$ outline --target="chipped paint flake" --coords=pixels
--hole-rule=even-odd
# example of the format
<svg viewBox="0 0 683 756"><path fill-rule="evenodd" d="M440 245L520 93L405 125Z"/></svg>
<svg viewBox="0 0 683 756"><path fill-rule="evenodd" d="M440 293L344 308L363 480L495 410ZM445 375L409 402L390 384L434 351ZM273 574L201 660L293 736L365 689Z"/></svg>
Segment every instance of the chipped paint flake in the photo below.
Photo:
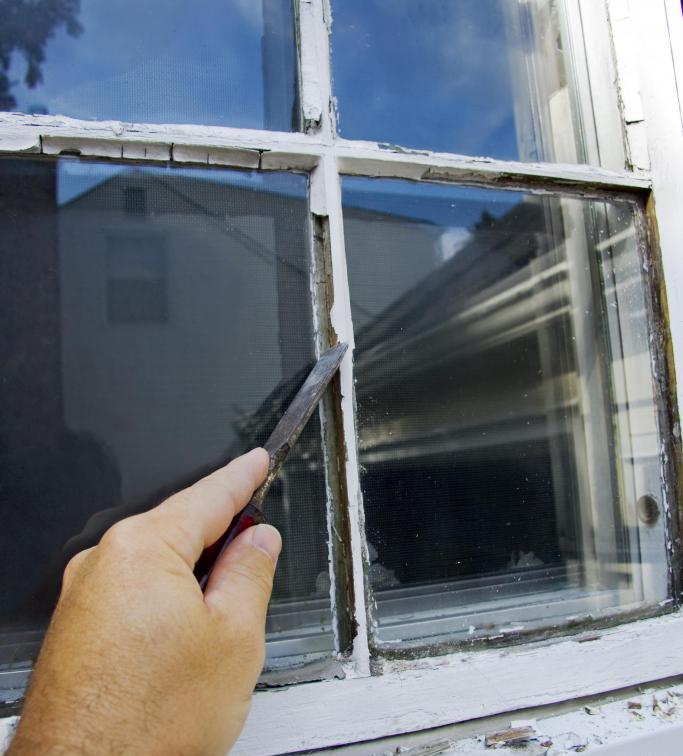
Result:
<svg viewBox="0 0 683 756"><path fill-rule="evenodd" d="M42 153L48 155L58 155L62 154L86 156L112 158L122 158L123 143L93 138L79 138L42 135Z"/></svg>
<svg viewBox="0 0 683 756"><path fill-rule="evenodd" d="M260 166L260 154L258 150L227 148L210 148L189 144L174 143L172 147L172 158L175 163L193 163L207 165L217 165L256 169Z"/></svg>

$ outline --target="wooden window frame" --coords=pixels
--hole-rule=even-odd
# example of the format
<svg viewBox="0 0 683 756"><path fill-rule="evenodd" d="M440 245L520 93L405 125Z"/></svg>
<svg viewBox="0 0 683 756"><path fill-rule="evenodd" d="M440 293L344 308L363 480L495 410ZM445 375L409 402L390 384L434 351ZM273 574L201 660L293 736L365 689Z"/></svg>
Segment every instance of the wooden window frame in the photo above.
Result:
<svg viewBox="0 0 683 756"><path fill-rule="evenodd" d="M164 165L213 165L244 169L304 171L310 175L311 236L317 262L331 282L315 292L318 350L337 338L354 344L341 207L341 175L401 178L600 196L625 193L639 197L645 209L658 264L657 292L666 324L660 346L668 363L665 379L674 438L667 448L672 469L677 469L680 435L676 407L683 397L672 376L683 373L683 295L683 257L678 249L683 238L683 183L678 174L683 163L683 32L679 0L570 0L586 9L585 19L603 15L609 22L613 47L610 55L592 53L589 68L605 65L617 78L625 151L630 169L613 171L582 165L520 163L431 152L342 139L336 135L329 39L331 19L329 0L297 0L296 7L301 103L305 134L194 125L162 125L83 121L59 116L0 113L0 155L66 155ZM322 410L323 424L333 428L342 460L337 477L343 500L330 506L330 519L343 519L343 555L331 553L331 562L347 567L344 588L346 615L337 622L336 639L340 654L334 679L257 692L245 730L234 753L270 754L325 747L439 726L526 707L553 703L683 674L683 614L677 609L678 587L663 616L634 619L616 626L511 647L379 661L372 651L372 635L368 620L365 569L366 553L355 429L352 350L341 368L336 404ZM671 479L670 501L680 502L678 481ZM676 558L673 565L676 576L681 568Z"/></svg>

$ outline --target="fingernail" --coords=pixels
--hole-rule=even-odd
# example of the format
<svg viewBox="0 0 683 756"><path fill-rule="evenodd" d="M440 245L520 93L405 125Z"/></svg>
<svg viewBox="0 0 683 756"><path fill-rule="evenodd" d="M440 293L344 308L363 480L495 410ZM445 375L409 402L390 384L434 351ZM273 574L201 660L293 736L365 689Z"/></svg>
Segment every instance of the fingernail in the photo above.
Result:
<svg viewBox="0 0 683 756"><path fill-rule="evenodd" d="M265 476L269 463L270 458L268 453L265 449L258 447L251 450L244 455L244 459L248 459L250 464L257 464L261 469L261 473Z"/></svg>
<svg viewBox="0 0 683 756"><path fill-rule="evenodd" d="M248 457L259 457L268 456L268 452L264 448L260 447L255 447L257 448L252 449L243 456Z"/></svg>
<svg viewBox="0 0 683 756"><path fill-rule="evenodd" d="M252 538L252 544L266 553L270 557L274 564L276 564L282 547L282 540L279 531L271 525L265 524L258 524L252 528L253 533Z"/></svg>

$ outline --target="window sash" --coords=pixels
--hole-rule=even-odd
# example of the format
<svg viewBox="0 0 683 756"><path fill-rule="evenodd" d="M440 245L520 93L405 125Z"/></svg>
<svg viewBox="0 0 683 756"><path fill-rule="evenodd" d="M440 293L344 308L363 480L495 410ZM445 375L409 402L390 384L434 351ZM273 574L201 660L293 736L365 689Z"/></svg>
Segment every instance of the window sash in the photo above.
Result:
<svg viewBox="0 0 683 756"><path fill-rule="evenodd" d="M677 0L632 0L630 6L623 0L577 0L588 38L608 15L614 32L616 69L620 78L626 154L633 171L597 169L582 165L530 164L408 150L336 138L330 70L328 0L297 0L297 14L302 111L307 131L299 134L216 127L95 122L43 115L0 114L0 152L6 154L77 155L125 161L209 165L266 170L298 170L311 172L310 210L312 218L326 226L327 239L323 257L332 281L328 304L318 302L320 324L318 349L332 336L353 343L341 210L340 175L379 176L576 193L584 196L629 195L647 203L647 212L661 244L663 273L670 282L683 281L683 263L676 249L683 232L683 189L671 174L670 166L683 164L683 140L680 117L669 112L676 85L671 59L670 39L682 50L683 43L672 22L680 11ZM366 556L356 448L352 363L349 355L341 368L338 406L333 408L345 456L341 478L347 493L348 531L344 537L351 568L347 596L352 596L348 619L357 625L341 673L348 679L293 687L279 695L257 694L251 718L235 753L272 753L317 747L436 726L531 705L545 704L683 673L683 617L677 614L610 629L597 638L595 632L551 644L468 654L458 652L435 659L373 663L373 670L385 673L372 677L364 575ZM673 354L669 354L669 376L675 365L683 373L683 298L668 303ZM611 86L611 56L598 55L588 43L590 75L601 69L601 87ZM634 90L639 96L638 69L649 120L634 106ZM663 372L661 392L676 391ZM628 39L628 23L639 30L638 38ZM312 710L321 713L315 728L310 727ZM652 193L658 198L655 222ZM593 92L594 102L600 102L599 90ZM683 385L677 397L683 402ZM424 670L439 669L433 676Z"/></svg>

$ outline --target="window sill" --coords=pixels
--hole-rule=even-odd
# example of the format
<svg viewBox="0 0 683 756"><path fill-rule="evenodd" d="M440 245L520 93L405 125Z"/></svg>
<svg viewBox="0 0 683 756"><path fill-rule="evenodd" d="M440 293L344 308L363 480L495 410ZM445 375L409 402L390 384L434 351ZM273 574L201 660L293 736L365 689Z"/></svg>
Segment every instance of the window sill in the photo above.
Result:
<svg viewBox="0 0 683 756"><path fill-rule="evenodd" d="M256 693L248 724L235 748L234 754L276 754L343 744L425 729L534 706L556 703L683 674L683 612L631 623L603 631L512 648L455 654L445 657L394 662L386 674L374 677L327 681Z"/></svg>

